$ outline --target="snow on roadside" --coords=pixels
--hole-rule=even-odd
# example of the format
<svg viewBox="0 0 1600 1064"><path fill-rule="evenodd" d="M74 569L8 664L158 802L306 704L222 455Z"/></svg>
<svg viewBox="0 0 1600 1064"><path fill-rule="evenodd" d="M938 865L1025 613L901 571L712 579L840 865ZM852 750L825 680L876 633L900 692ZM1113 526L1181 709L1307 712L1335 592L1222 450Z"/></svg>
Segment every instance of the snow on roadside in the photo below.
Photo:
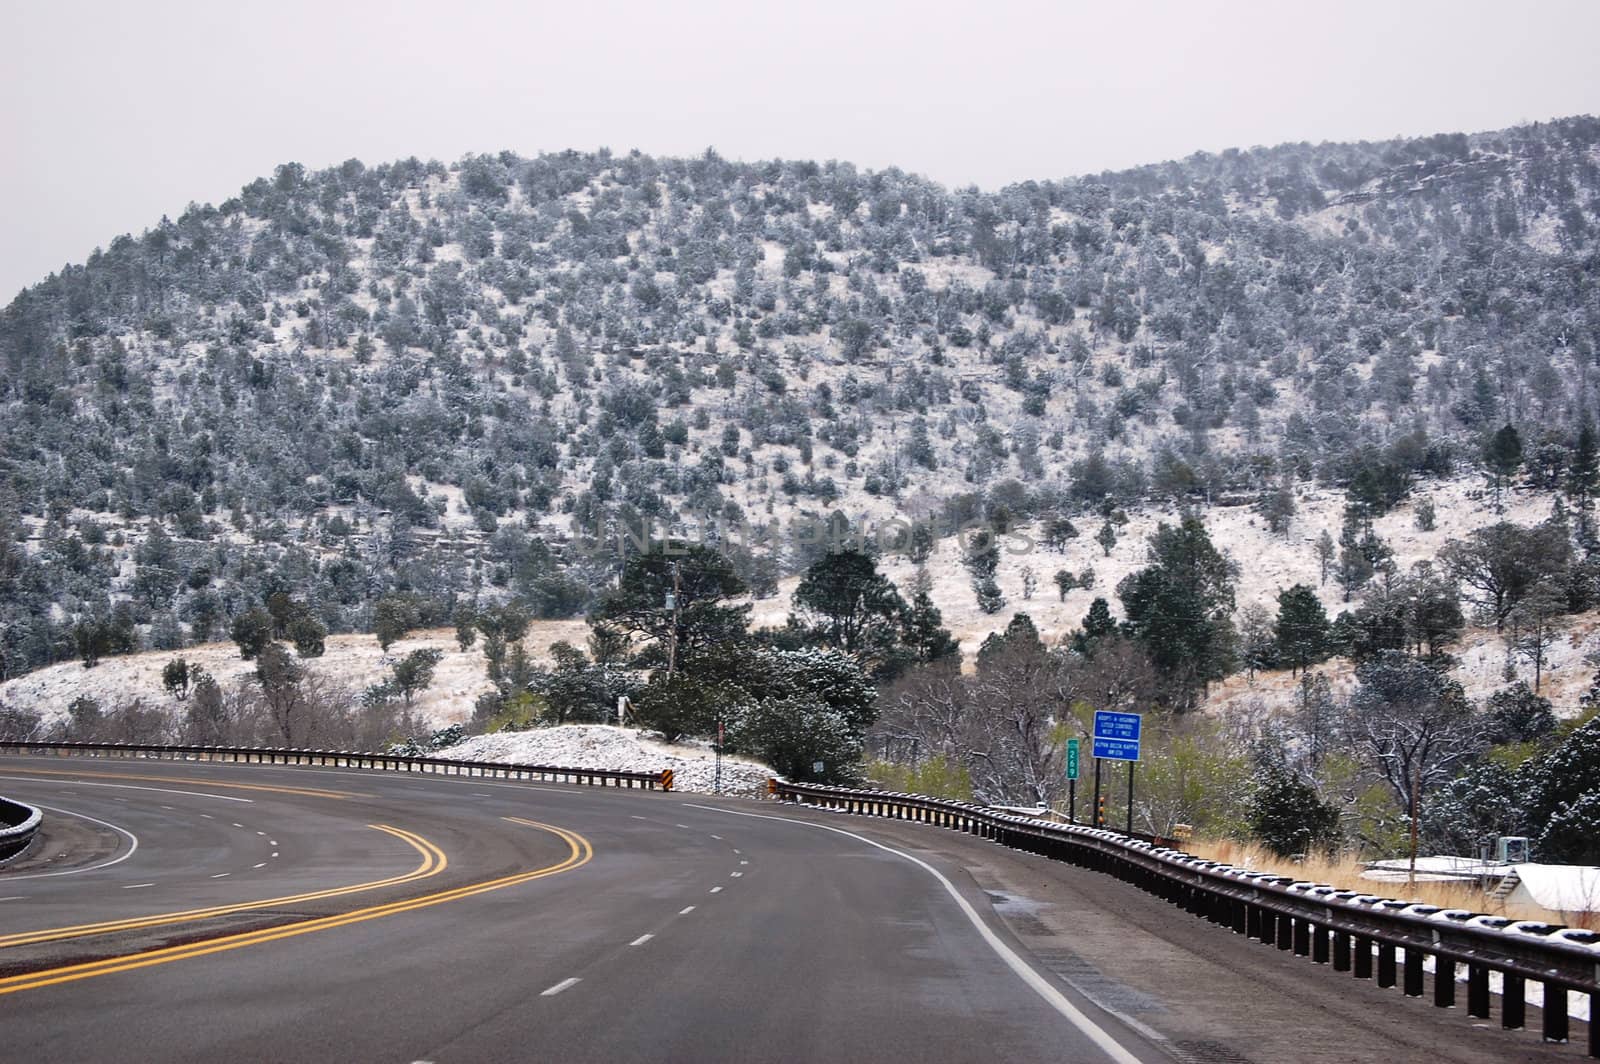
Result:
<svg viewBox="0 0 1600 1064"><path fill-rule="evenodd" d="M673 769L675 791L710 793L714 790L715 756L708 743L668 744L645 737L646 733L610 725L567 725L516 732L504 732L475 736L438 752L437 756L456 760L530 764L657 773L667 768ZM767 778L775 774L766 765L727 755L722 758L722 792L741 794L764 793Z"/></svg>

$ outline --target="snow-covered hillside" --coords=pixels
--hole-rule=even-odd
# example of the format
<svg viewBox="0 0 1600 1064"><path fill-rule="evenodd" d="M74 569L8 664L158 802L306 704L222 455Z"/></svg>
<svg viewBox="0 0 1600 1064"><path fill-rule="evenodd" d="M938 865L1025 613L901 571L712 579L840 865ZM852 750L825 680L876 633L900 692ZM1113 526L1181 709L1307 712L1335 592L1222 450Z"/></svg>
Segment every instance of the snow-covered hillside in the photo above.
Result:
<svg viewBox="0 0 1600 1064"><path fill-rule="evenodd" d="M1014 612L1028 612L1048 642L1058 642L1079 625L1093 598L1102 596L1119 612L1115 584L1147 562L1147 539L1160 522L1176 522L1179 513L1164 509L1134 509L1108 557L1093 539L1094 526L1080 521L1082 534L1060 554L1023 546L1038 529L1024 525L1010 541L1017 554L1003 551L997 578L1008 602L998 614L984 615L978 608L954 539L941 541L928 563L933 598L970 662L985 635L1003 628ZM1322 531L1338 534L1344 500L1339 492L1306 489L1297 495L1297 511L1286 534L1273 534L1248 506L1218 506L1202 512L1212 540L1238 563L1237 606L1258 604L1275 613L1277 593L1299 582L1316 588L1330 616L1360 603L1360 594L1346 604L1332 578L1322 585L1313 545ZM92 670L67 661L0 684L0 701L57 718L74 698L87 694L106 706L140 697L150 704L171 704L161 685L161 666L180 654L227 685L245 679L254 669L230 642L104 659ZM380 680L396 660L415 648L432 647L444 652L433 685L416 698L415 713L423 723L436 727L469 719L477 696L490 688L480 647L461 652L448 628L418 632L394 645L386 658L371 635L330 636L325 656L307 663L312 669L357 691ZM1412 499L1376 522L1376 531L1392 547L1401 569L1435 557L1446 541L1503 518L1527 526L1549 515L1549 496L1532 493L1508 495L1503 513L1497 513L1476 478L1462 478L1420 486ZM1543 691L1561 715L1574 714L1595 670L1587 658L1600 645L1595 614L1574 617L1550 655ZM1455 651L1460 663L1454 673L1469 695L1481 698L1505 683L1506 647L1493 630L1468 629ZM1280 706L1293 698L1294 681L1285 673L1266 672L1250 680L1241 673L1214 687L1208 703L1216 710L1251 702ZM582 646L589 632L582 620L534 622L523 643L531 657L543 661L556 640ZM752 604L755 625L782 625L796 578L781 581L778 595ZM1062 601L1050 579L1059 568L1096 571L1094 587L1072 589ZM889 555L883 569L907 592L917 568L902 556ZM1431 532L1415 528L1415 505L1425 497L1436 503L1437 521ZM1336 689L1351 684L1348 662L1333 661L1321 668L1334 676ZM1023 567L1033 567L1039 584L1031 600L1023 596Z"/></svg>
<svg viewBox="0 0 1600 1064"><path fill-rule="evenodd" d="M708 743L689 741L673 744L661 743L634 729L602 725L571 725L478 736L441 751L438 756L459 760L549 765L647 772L674 771L674 791L712 793L715 786L715 755ZM775 773L767 766L741 757L722 757L722 794L764 794L766 780Z"/></svg>

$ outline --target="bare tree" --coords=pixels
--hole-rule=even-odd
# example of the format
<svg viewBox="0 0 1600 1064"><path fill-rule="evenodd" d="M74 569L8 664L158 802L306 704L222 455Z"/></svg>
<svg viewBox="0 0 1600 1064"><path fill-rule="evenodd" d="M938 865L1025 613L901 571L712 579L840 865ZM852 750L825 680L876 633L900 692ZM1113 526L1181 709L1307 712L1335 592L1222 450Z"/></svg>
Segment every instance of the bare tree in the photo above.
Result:
<svg viewBox="0 0 1600 1064"><path fill-rule="evenodd" d="M1450 779L1456 767L1478 753L1482 745L1482 729L1477 726L1472 703L1466 698L1459 684L1399 651L1388 651L1357 669L1360 684L1350 701L1346 727L1353 742L1364 749L1371 763L1409 817L1411 828L1411 855L1414 865L1423 794Z"/></svg>
<svg viewBox="0 0 1600 1064"><path fill-rule="evenodd" d="M1564 616L1565 602L1561 589L1548 580L1539 584L1520 601L1510 614L1509 649L1533 666L1535 673L1533 691L1539 691L1550 648L1557 642L1565 625Z"/></svg>

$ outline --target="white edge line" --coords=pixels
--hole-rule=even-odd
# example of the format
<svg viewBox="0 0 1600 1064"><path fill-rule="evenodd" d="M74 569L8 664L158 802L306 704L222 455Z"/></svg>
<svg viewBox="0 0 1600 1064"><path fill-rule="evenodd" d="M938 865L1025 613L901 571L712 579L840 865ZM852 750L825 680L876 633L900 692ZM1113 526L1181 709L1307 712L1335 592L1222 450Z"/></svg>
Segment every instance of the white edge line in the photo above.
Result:
<svg viewBox="0 0 1600 1064"><path fill-rule="evenodd" d="M543 991L540 996L550 997L554 996L575 985L582 980L576 977L570 977Z"/></svg>
<svg viewBox="0 0 1600 1064"><path fill-rule="evenodd" d="M49 878L95 871L110 867L126 860L136 852L139 845L138 838L131 832L119 826L77 812L41 804L40 808L47 809L53 812L86 820L110 829L126 837L129 841L129 847L126 852L110 860L100 864L78 869L71 869L55 872L37 873L5 877L7 882L41 878Z"/></svg>
<svg viewBox="0 0 1600 1064"><path fill-rule="evenodd" d="M917 857L844 829L785 817L749 813L684 803L695 808L732 815L771 820L800 825L841 834L902 858L920 867L937 880L959 907L992 950L1032 989L1059 1013L1081 1031L1117 1064L1140 1064L1139 1060L1039 974L988 927L971 905L942 873Z"/></svg>

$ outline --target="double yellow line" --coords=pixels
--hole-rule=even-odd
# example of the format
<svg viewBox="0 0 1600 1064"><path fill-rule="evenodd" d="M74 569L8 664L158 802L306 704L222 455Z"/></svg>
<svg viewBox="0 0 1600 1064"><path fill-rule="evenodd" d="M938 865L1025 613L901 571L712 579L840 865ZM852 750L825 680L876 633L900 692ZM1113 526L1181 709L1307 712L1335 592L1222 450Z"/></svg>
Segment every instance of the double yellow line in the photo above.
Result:
<svg viewBox="0 0 1600 1064"><path fill-rule="evenodd" d="M447 867L448 859L438 847L413 833L384 825L373 824L367 826L400 838L423 855L422 863L411 872L378 880L312 892L213 907L13 934L0 937L0 948L56 941L109 933L205 920L250 910L315 901L394 886L437 875Z"/></svg>
<svg viewBox="0 0 1600 1064"><path fill-rule="evenodd" d="M149 967L340 927L454 901L568 871L586 864L593 856L592 845L580 835L555 826L515 817L504 817L507 821L548 831L566 842L570 851L563 861L538 869L402 901L261 930L216 938L194 943L62 967L0 979L0 995Z"/></svg>

